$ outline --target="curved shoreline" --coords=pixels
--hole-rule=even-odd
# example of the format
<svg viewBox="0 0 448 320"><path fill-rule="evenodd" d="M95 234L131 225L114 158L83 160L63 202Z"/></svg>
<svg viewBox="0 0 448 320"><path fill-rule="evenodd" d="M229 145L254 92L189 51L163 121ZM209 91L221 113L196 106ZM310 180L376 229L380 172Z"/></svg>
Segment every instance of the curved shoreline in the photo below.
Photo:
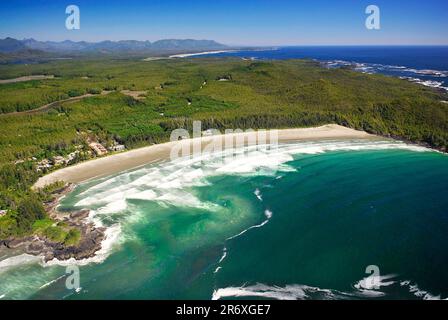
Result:
<svg viewBox="0 0 448 320"><path fill-rule="evenodd" d="M214 139L235 138L244 138L243 144L248 138L257 138L257 131L252 132L236 133L222 135L210 136L198 138L187 139L148 146L80 163L54 171L42 177L33 185L33 189L38 189L55 182L60 181L68 183L79 183L87 181L91 179L108 176L144 165L164 160L169 159L171 151L174 147L185 146L190 146L194 143L201 143L202 148L208 143L212 142ZM330 124L318 127L289 129L273 130L278 132L278 142L284 142L326 139L367 139L378 138L377 136L369 134L363 131L359 131L334 124Z"/></svg>
<svg viewBox="0 0 448 320"><path fill-rule="evenodd" d="M54 171L40 178L32 188L38 189L55 182L60 181L65 182L65 187L55 193L55 197L45 208L51 218L77 228L81 231L81 240L76 246L67 246L61 243L53 242L48 239L34 235L19 239L9 239L0 243L0 247L19 250L23 253L41 257L44 262L57 261L53 263L83 262L87 263L96 257L110 237L107 233L107 229L93 224L89 219L90 210L81 210L68 213L62 213L57 210L60 199L72 191L76 184L92 179L111 175L152 163L170 159L172 150L179 150L198 146L202 150L218 141L217 147L224 147L237 148L252 145L261 145L299 141L351 139L379 139L380 137L352 129L333 124L318 127L276 130L265 130L208 136L174 141L140 148L80 163ZM228 146L229 138L232 143ZM258 135L264 131L265 134Z"/></svg>

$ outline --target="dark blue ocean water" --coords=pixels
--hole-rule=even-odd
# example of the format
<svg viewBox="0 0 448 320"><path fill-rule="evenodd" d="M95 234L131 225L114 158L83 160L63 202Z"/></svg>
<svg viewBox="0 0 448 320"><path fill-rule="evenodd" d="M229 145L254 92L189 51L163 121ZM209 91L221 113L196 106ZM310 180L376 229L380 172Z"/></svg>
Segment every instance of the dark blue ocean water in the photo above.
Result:
<svg viewBox="0 0 448 320"><path fill-rule="evenodd" d="M260 59L267 60L284 59L301 59L305 58L318 60L328 67L352 66L354 70L367 73L379 73L398 77L427 86L443 88L448 91L448 46L315 46L307 47L282 47L273 49L259 50L246 50L213 54L206 56L217 56L222 57L226 56L239 57L246 59ZM194 57L203 57L206 55L198 55Z"/></svg>

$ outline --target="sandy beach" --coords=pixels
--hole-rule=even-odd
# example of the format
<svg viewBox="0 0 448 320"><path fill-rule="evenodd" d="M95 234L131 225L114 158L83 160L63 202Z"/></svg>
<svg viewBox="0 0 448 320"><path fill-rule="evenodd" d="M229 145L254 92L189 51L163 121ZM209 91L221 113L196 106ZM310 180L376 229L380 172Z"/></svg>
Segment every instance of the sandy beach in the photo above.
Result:
<svg viewBox="0 0 448 320"><path fill-rule="evenodd" d="M16 78L0 80L0 84L14 83L19 82L23 82L27 81L38 80L53 79L55 78L54 75L32 75L30 76L24 76Z"/></svg>
<svg viewBox="0 0 448 320"><path fill-rule="evenodd" d="M192 139L187 139L149 146L88 161L60 169L42 177L36 182L33 188L41 188L57 181L62 181L70 183L80 183L94 178L107 176L144 165L160 161L169 159L171 151L175 147L178 149L183 146L188 146L199 142L203 148L216 139L234 139L243 142L245 145L249 139L256 139L257 135L255 131L251 133L236 133L224 135L218 135ZM363 131L359 131L334 124L330 124L321 127L288 129L277 130L278 134L278 142L282 143L305 140L335 139L371 139L377 137Z"/></svg>
<svg viewBox="0 0 448 320"><path fill-rule="evenodd" d="M169 58L185 58L202 55L207 55L214 54L231 52L235 52L237 50L218 50L214 51L208 51L202 52L190 53L180 54L170 55Z"/></svg>

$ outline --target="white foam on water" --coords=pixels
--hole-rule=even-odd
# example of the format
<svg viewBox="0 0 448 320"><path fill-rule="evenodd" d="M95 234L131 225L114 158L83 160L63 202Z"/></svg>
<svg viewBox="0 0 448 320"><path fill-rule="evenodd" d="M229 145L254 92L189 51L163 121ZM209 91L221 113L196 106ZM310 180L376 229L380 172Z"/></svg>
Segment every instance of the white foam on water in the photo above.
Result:
<svg viewBox="0 0 448 320"><path fill-rule="evenodd" d="M372 74L378 72L382 73L385 71L397 76L398 78L403 79L420 84L425 86L444 89L448 91L448 87L441 86L445 83L443 81L423 80L415 76L423 77L444 78L448 78L448 71L438 70L408 68L410 67L402 66L386 65L374 63L359 63L351 61L337 60L333 60L331 61L324 61L323 64L329 68L338 68L344 66L348 66L353 67L354 70L359 72Z"/></svg>
<svg viewBox="0 0 448 320"><path fill-rule="evenodd" d="M224 298L249 297L258 297L281 300L327 299L344 299L365 298L370 299L383 297L387 294L379 289L371 289L370 285L365 285L370 277L366 277L353 285L355 290L351 292L347 292L331 289L327 289L299 284L292 284L281 287L282 286L269 285L263 284L235 286L215 289L212 296L212 300L218 300ZM409 288L409 292L413 293L415 296L424 300L441 300L441 296L436 296L424 290L419 289L417 285L412 285L410 281L401 281L400 286L405 286ZM380 277L379 287L387 287L398 283L396 281L388 281L396 276L394 274Z"/></svg>
<svg viewBox="0 0 448 320"><path fill-rule="evenodd" d="M263 200L260 190L257 188L254 192L255 196L259 199L257 200L263 201Z"/></svg>
<svg viewBox="0 0 448 320"><path fill-rule="evenodd" d="M400 281L400 286L405 287L407 287L410 293L411 293L417 297L422 299L425 300L448 300L448 298L442 299L441 295L437 295L437 296L425 290L420 289L417 284L412 284L410 280L406 280L401 282Z"/></svg>
<svg viewBox="0 0 448 320"><path fill-rule="evenodd" d="M251 226L251 227L245 229L239 233L226 239L227 240L231 240L241 236L242 235L249 231L253 229L260 228L267 224L272 216L272 212L271 212L268 210L265 211L266 220L259 224Z"/></svg>
<svg viewBox="0 0 448 320"><path fill-rule="evenodd" d="M139 192L129 196L128 199L133 200L145 200L149 201L154 200L157 198L157 193L156 193L152 190L146 190Z"/></svg>
<svg viewBox="0 0 448 320"><path fill-rule="evenodd" d="M128 207L125 199L120 199L111 202L100 208L95 212L98 214L105 214L118 213L124 211Z"/></svg>
<svg viewBox="0 0 448 320"><path fill-rule="evenodd" d="M334 292L331 291L331 290L308 286L295 284L282 287L276 286L270 286L263 284L257 284L252 286L230 287L222 288L214 290L212 297L212 300L218 300L223 298L240 297L258 297L282 300L303 300L310 297L310 294L316 295L317 294L328 299L332 299L336 297Z"/></svg>
<svg viewBox="0 0 448 320"><path fill-rule="evenodd" d="M248 231L255 228L259 228L262 227L267 224L272 217L272 213L271 211L266 209L264 213L267 219L260 224L252 226L233 236L226 239L227 240L225 241L234 239L244 234ZM220 264L224 261L227 256L227 247L224 247L223 252L223 254L217 264L219 265ZM218 266L214 272L216 274L223 267L219 266Z"/></svg>
<svg viewBox="0 0 448 320"><path fill-rule="evenodd" d="M89 188L77 196L78 200L76 206L95 210L97 214L104 214L117 213L127 209L126 201L134 199L150 201L154 201L160 204L208 209L212 209L215 205L211 203L202 203L190 189L196 187L209 185L208 178L218 175L273 175L277 172L296 171L286 163L294 160L294 155L307 154L316 154L334 151L352 151L398 149L403 149L420 152L429 150L425 148L392 141L340 141L306 142L280 145L276 148L271 149L267 146L253 146L232 150L227 150L211 153L202 154L196 157L179 158L172 161L149 167L144 167L131 172L125 172ZM261 195L257 193L260 201Z"/></svg>
<svg viewBox="0 0 448 320"><path fill-rule="evenodd" d="M48 282L61 276L65 272L59 268L45 268L43 258L33 256L32 260L22 255L22 258L28 259L26 263L14 263L11 260L3 262L9 266L1 275L0 288L0 294L2 294L9 299L26 299L32 296L38 291L46 287L45 284L49 286Z"/></svg>
<svg viewBox="0 0 448 320"><path fill-rule="evenodd" d="M393 280L398 275L391 274L389 275L372 277L372 275L358 281L352 286L354 291L348 292L332 289L326 289L300 284L293 284L281 286L261 284L236 286L215 289L212 296L212 300L218 300L222 298L249 297L259 297L282 300L324 299L345 299L364 298L371 299L383 297L387 295L381 288L397 285L400 287L407 287L408 291L418 298L425 300L443 300L440 295L434 295L425 290L420 289L417 285L408 280L403 281ZM375 283L375 289L371 286Z"/></svg>
<svg viewBox="0 0 448 320"><path fill-rule="evenodd" d="M268 220L272 218L272 211L269 210L265 210L265 215Z"/></svg>
<svg viewBox="0 0 448 320"><path fill-rule="evenodd" d="M219 272L222 268L219 264L220 264L224 261L227 256L227 247L224 247L223 249L223 253L220 259L217 264L218 264L218 266L215 270L214 273L215 274Z"/></svg>
<svg viewBox="0 0 448 320"><path fill-rule="evenodd" d="M108 227L105 232L105 238L102 242L101 249L96 252L94 257L78 260L71 258L67 260L63 260L53 259L43 264L47 267L52 266L70 266L74 265L83 266L93 263L98 264L104 262L109 255L110 255L120 242L121 228L120 224L115 224L115 225Z"/></svg>
<svg viewBox="0 0 448 320"><path fill-rule="evenodd" d="M43 289L52 285L53 284L66 277L66 275L62 275L64 276L61 276L46 283L39 287L39 289Z"/></svg>
<svg viewBox="0 0 448 320"><path fill-rule="evenodd" d="M0 261L0 274L18 266L29 265L33 264L40 263L43 261L42 257L26 254L22 254L20 255L14 256Z"/></svg>
<svg viewBox="0 0 448 320"><path fill-rule="evenodd" d="M391 275L379 276L371 275L362 279L353 285L358 290L359 294L370 297L376 297L383 296L386 294L379 289L382 287L393 285L397 281L389 280L396 277L396 275L392 274Z"/></svg>
<svg viewBox="0 0 448 320"><path fill-rule="evenodd" d="M228 248L224 247L223 252L223 254L218 262L218 264L222 262L226 258L227 254L227 249Z"/></svg>

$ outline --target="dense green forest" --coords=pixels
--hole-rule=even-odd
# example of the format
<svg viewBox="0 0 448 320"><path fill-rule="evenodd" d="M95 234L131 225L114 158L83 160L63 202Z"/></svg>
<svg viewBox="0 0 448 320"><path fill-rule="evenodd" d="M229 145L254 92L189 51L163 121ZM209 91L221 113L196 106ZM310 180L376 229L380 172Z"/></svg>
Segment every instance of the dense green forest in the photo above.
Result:
<svg viewBox="0 0 448 320"><path fill-rule="evenodd" d="M58 155L66 155L74 150L75 146L85 144L84 132L105 143L113 139L131 148L168 140L171 130L180 127L190 128L193 120L203 120L203 129L212 128L274 128L303 127L334 123L379 134L427 144L444 151L448 146L448 104L440 102L448 99L446 93L398 79L380 75L368 75L345 69L325 69L316 62L303 60L253 62L230 58L220 59L204 59L172 59L153 61L111 60L69 60L30 65L0 65L0 79L6 79L30 75L54 75L55 79L0 84L0 133L0 210L8 210L8 214L0 218L0 239L15 235L27 235L45 222L46 216L41 204L48 196L48 192L35 193L29 189L39 176L36 170L36 161ZM31 113L19 112L38 108L44 104L82 95L86 93L96 94L77 101L58 103L48 109ZM122 89L145 92L138 99L124 94ZM99 94L104 90L114 91L106 95Z"/></svg>

